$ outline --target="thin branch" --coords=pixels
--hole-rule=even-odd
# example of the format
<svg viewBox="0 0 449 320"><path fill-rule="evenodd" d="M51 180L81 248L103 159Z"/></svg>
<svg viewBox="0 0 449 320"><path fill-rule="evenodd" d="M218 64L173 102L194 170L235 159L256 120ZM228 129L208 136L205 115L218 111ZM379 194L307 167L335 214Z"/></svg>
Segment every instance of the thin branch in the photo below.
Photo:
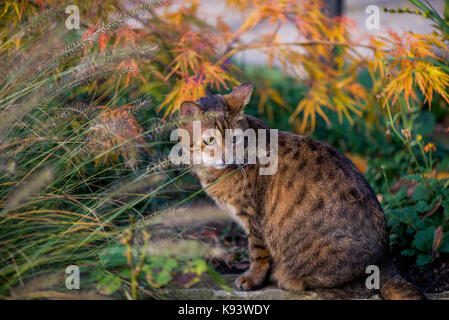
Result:
<svg viewBox="0 0 449 320"><path fill-rule="evenodd" d="M307 40L303 41L293 42L273 43L269 44L265 43L261 43L245 44L238 47L232 49L223 55L217 60L216 64L220 65L227 59L234 55L238 52L251 49L256 49L263 48L269 46L301 46L324 45L336 46L355 47L366 48L374 51L379 49L374 46L355 43L324 40ZM385 49L381 51L386 51Z"/></svg>

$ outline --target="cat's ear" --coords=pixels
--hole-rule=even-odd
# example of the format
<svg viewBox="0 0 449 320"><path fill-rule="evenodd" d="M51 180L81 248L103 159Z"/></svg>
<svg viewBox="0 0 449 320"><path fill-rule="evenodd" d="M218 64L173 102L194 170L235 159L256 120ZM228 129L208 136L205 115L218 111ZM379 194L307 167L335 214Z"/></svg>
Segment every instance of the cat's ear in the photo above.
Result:
<svg viewBox="0 0 449 320"><path fill-rule="evenodd" d="M181 104L180 108L179 115L181 118L186 117L194 117L201 113L201 108L195 103L191 101L185 101Z"/></svg>
<svg viewBox="0 0 449 320"><path fill-rule="evenodd" d="M248 82L242 84L237 87L230 93L223 96L230 111L234 113L242 111L245 106L249 103L253 89L253 84Z"/></svg>

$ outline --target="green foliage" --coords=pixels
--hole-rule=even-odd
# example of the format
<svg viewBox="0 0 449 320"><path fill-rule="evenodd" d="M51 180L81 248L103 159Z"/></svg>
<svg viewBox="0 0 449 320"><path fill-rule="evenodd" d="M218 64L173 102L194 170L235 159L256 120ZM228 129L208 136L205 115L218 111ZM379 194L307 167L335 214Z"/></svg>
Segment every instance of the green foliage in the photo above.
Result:
<svg viewBox="0 0 449 320"><path fill-rule="evenodd" d="M97 289L101 294L107 295L111 295L117 291L120 288L121 284L121 280L119 277L112 274L108 274L98 280Z"/></svg>
<svg viewBox="0 0 449 320"><path fill-rule="evenodd" d="M443 11L443 15L442 17L428 1L416 0L407 0L412 4L422 11L420 13L425 17L430 19L434 22L436 27L445 35L448 40L449 38L449 15L448 17L449 9L449 2L446 0L443 1L445 2Z"/></svg>
<svg viewBox="0 0 449 320"><path fill-rule="evenodd" d="M107 247L100 253L100 258L101 264L93 269L89 270L90 274L95 274L96 289L101 293L105 295L112 295L122 292L125 297L137 299L140 296L144 296L161 297L162 291L155 290L167 287L173 287L173 286L186 288L190 287L199 281L202 274L206 273L212 276L224 289L230 290L224 283L222 277L201 258L187 255L157 254L147 255L148 246L137 247L126 243L124 244L114 244ZM128 288L133 287L133 282L136 289L135 293ZM127 254L131 248L132 254ZM140 295L136 292L138 287Z"/></svg>
<svg viewBox="0 0 449 320"><path fill-rule="evenodd" d="M448 183L447 179L438 180L433 178L428 178L418 175L409 175L403 177L404 181L413 182L414 188L411 194L407 190L410 184L403 186L396 194L388 193L385 194L384 208L387 213L388 223L391 228L391 244L401 249L403 254L409 256L416 256L416 264L419 266L424 266L430 263L438 257L439 253L449 253L449 191L447 187ZM441 230L445 234L442 238L437 230Z"/></svg>

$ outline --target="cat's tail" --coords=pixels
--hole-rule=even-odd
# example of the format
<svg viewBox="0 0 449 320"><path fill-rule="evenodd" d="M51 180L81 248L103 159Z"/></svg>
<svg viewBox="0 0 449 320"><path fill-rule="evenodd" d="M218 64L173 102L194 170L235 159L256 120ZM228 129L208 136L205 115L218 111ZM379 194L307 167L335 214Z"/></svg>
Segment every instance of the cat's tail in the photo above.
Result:
<svg viewBox="0 0 449 320"><path fill-rule="evenodd" d="M427 300L425 294L421 292L418 288L401 277L392 263L388 261L381 270L380 285L380 294L382 299L389 300Z"/></svg>

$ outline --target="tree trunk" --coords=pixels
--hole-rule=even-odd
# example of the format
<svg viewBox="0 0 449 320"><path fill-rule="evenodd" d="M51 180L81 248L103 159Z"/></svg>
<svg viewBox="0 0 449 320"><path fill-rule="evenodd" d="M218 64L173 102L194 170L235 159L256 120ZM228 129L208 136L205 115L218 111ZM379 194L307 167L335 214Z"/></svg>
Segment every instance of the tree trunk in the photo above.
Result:
<svg viewBox="0 0 449 320"><path fill-rule="evenodd" d="M329 13L330 17L341 16L343 13L343 0L324 0L325 7L326 7Z"/></svg>

